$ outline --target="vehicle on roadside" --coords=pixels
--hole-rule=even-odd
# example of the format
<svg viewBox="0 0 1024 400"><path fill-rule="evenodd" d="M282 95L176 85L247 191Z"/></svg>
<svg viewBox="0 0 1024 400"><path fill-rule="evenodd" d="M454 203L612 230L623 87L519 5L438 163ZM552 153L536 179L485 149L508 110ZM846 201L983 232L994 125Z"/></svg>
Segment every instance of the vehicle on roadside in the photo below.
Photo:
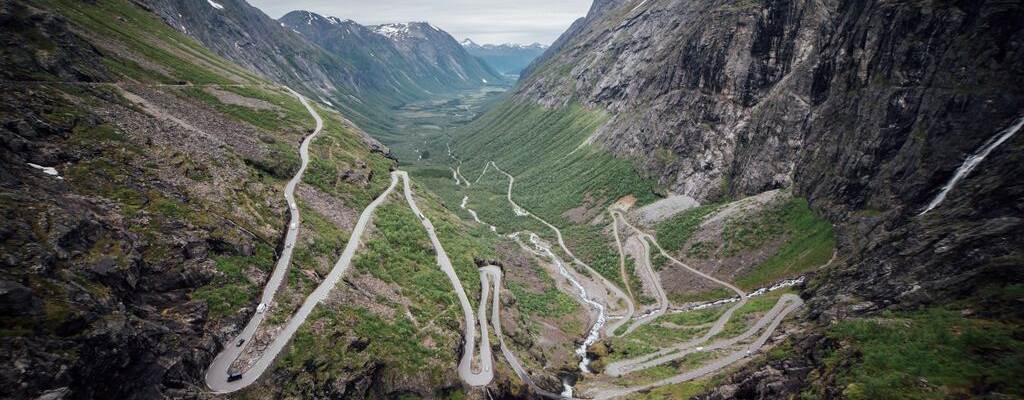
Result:
<svg viewBox="0 0 1024 400"><path fill-rule="evenodd" d="M266 303L260 303L257 308L256 311L257 313L261 313L265 312L267 307Z"/></svg>
<svg viewBox="0 0 1024 400"><path fill-rule="evenodd" d="M242 378L242 374L240 373L234 373L230 375L229 376L227 379L228 382L234 382L239 380Z"/></svg>
<svg viewBox="0 0 1024 400"><path fill-rule="evenodd" d="M247 341L243 338L241 339L239 339L236 344L236 347L240 347Z"/></svg>

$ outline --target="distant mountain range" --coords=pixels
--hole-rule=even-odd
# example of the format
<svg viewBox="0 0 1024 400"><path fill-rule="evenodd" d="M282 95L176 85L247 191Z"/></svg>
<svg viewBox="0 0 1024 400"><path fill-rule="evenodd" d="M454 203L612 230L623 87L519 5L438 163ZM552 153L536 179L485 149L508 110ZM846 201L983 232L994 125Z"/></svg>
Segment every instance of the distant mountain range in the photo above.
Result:
<svg viewBox="0 0 1024 400"><path fill-rule="evenodd" d="M535 43L527 45L507 43L498 45L488 44L480 45L468 38L460 42L468 53L483 60L503 74L517 76L534 60L547 50L548 46L539 43Z"/></svg>
<svg viewBox="0 0 1024 400"><path fill-rule="evenodd" d="M393 84L411 88L417 91L435 92L476 87L482 84L497 83L505 80L501 75L484 62L472 56L453 38L447 33L426 22L397 23L371 26L363 26L353 21L323 16L307 11L293 11L280 18L282 25L299 33L314 43L354 64L361 71L383 84Z"/></svg>
<svg viewBox="0 0 1024 400"><path fill-rule="evenodd" d="M138 0L146 7L158 15L169 25L194 38L219 55L271 79L318 96L325 96L362 127L371 132L390 131L389 120L383 110L445 92L501 83L508 80L484 62L472 56L449 34L429 24L421 22L368 26L334 17L326 17L306 11L294 11L276 21L243 0L221 0L217 2L202 0Z"/></svg>

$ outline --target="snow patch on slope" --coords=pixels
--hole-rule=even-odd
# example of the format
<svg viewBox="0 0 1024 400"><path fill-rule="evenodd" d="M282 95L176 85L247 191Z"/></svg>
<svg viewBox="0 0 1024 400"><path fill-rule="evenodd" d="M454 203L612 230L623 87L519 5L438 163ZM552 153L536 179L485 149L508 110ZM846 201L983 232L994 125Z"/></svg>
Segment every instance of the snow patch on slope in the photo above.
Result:
<svg viewBox="0 0 1024 400"><path fill-rule="evenodd" d="M392 39L396 39L402 37L407 36L410 32L408 23L393 23L391 24L378 25L371 28L376 33Z"/></svg>
<svg viewBox="0 0 1024 400"><path fill-rule="evenodd" d="M63 179L59 174L56 168L51 167L47 167L32 163L26 163L31 167L39 170L43 172L44 174L52 176L58 179Z"/></svg>
<svg viewBox="0 0 1024 400"><path fill-rule="evenodd" d="M209 5L216 9L221 10L225 9L224 8L224 6L212 0L208 0L206 1L210 4Z"/></svg>

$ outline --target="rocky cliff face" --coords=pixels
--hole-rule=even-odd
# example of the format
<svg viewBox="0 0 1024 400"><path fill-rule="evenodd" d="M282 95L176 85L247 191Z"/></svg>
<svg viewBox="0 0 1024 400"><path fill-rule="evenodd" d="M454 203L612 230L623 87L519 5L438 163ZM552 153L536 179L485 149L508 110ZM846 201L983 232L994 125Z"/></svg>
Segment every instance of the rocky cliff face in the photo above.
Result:
<svg viewBox="0 0 1024 400"><path fill-rule="evenodd" d="M1021 78L1023 29L1017 22L1023 11L1019 5L990 2L955 4L815 1L637 1L607 6L583 20L583 26L566 34L562 48L527 77L515 96L551 106L575 102L608 110L613 118L590 139L622 157L633 158L676 192L706 201L725 196L744 195L793 184L834 221L859 227L847 236L847 245L858 253L890 239L878 231L902 231L902 240L935 229L946 232L921 243L926 248L954 230L981 233L983 214L995 238L1019 229L1018 186L1012 181L1014 150L1022 142L1019 136L1007 143L935 213L946 217L915 217L953 173L964 158L1018 118L1024 109L1024 92L1014 83ZM914 265L942 264L961 272L965 266L934 254L923 255ZM976 227L953 226L968 221Z"/></svg>
<svg viewBox="0 0 1024 400"><path fill-rule="evenodd" d="M575 32L571 29L562 40L565 50L555 53L527 77L517 95L552 106L576 101L613 112L613 119L591 138L622 157L638 157L644 169L650 171L676 193L688 195L703 201L733 194L753 194L788 184L800 136L798 127L807 111L798 89L807 82L819 33L825 29L827 11L820 2L744 2L722 1L599 2Z"/></svg>
<svg viewBox="0 0 1024 400"><path fill-rule="evenodd" d="M635 163L675 191L706 202L791 185L838 226L840 259L809 284L810 320L826 323L879 310L951 303L986 304L984 314L1019 320L1018 303L991 294L1020 283L1024 236L1024 188L1019 181L1024 134L1011 137L953 189L939 208L919 216L966 158L1024 115L1024 24L1022 4L991 1L951 2L817 1L624 1L576 23L547 57L533 67L515 95L519 100L557 106L574 102L608 111L613 118L589 140ZM784 375L782 364L753 368L733 379L735 392L719 392L711 398L778 398L798 393L807 372L819 367L820 357L810 357ZM808 351L826 345L820 336L801 347Z"/></svg>
<svg viewBox="0 0 1024 400"><path fill-rule="evenodd" d="M799 191L806 194L816 207L841 223L850 259L821 278L813 290L820 304L842 303L839 313L945 303L966 297L985 304L982 292L1021 283L1021 245L1024 241L1023 187L1016 177L1022 172L1020 158L1024 137L1015 136L994 151L981 165L949 192L947 199L927 214L919 215L967 158L1024 114L1024 91L1017 83L1024 75L1024 28L1018 23L1024 15L1019 3L973 2L959 5L919 6L843 2L837 10L836 31L821 45L822 60L815 66L809 91L812 110L804 125L803 151L797 163L794 178ZM986 313L1020 315L1013 306L990 304ZM835 292L851 294L837 298L826 295Z"/></svg>
<svg viewBox="0 0 1024 400"><path fill-rule="evenodd" d="M4 24L4 88L0 102L0 154L3 227L0 231L3 259L0 269L0 307L4 333L0 345L3 362L0 395L6 398L114 398L142 398L181 394L195 380L190 376L216 348L215 336L205 331L208 310L204 303L191 301L188 293L213 280L212 254L252 252L253 243L243 237L215 239L207 228L143 211L127 217L122 203L97 193L113 180L128 193L151 191L152 199L187 196L178 188L145 179L146 172L127 155L111 159L103 166L85 167L110 153L111 147L97 141L80 142L84 136L109 129L100 113L79 111L82 101L124 117L142 117L119 103L113 93L93 86L72 86L66 93L52 86L10 83L28 78L83 82L105 81L113 76L102 64L99 51L68 28L65 19L12 1L0 5L0 19ZM150 223L163 228L146 237L133 228ZM53 44L45 58L35 50L44 43ZM154 256L155 249L173 249L174 254ZM49 174L32 165L57 167ZM118 384L135 381L134 388Z"/></svg>
<svg viewBox="0 0 1024 400"><path fill-rule="evenodd" d="M362 26L350 20L344 20L334 17L325 17L306 11L294 11L281 18L280 22L288 28L300 33L311 41L359 68L361 74L376 85L401 88L412 93L439 92L479 87L489 83L500 83L505 79L480 60L471 56L447 33L425 22L400 23L374 26Z"/></svg>

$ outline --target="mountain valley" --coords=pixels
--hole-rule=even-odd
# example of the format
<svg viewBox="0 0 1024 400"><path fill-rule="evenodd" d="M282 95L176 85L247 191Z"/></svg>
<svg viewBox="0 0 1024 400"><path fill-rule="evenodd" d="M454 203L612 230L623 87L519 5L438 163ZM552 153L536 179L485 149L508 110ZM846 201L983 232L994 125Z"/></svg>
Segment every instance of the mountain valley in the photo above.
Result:
<svg viewBox="0 0 1024 400"><path fill-rule="evenodd" d="M1024 242L1024 85L1024 5L1017 1L597 0L550 45L483 45L459 40L432 22L359 23L300 0L277 20L243 0L0 0L3 45L0 60L0 244L0 399L263 399L294 398L409 399L1009 399L1024 396Z"/></svg>

